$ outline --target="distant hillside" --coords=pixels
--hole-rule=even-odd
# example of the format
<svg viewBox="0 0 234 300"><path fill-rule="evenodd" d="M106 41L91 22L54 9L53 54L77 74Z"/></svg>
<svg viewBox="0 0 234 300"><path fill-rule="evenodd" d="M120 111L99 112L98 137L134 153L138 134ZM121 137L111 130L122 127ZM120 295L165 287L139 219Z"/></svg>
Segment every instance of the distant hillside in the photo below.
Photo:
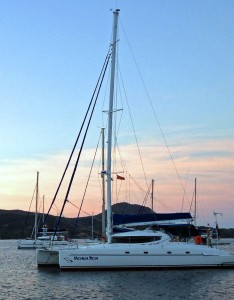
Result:
<svg viewBox="0 0 234 300"><path fill-rule="evenodd" d="M31 237L33 231L35 219L34 213L28 213L24 211L18 210L0 210L0 239L20 239L24 238ZM77 235L86 236L91 236L91 231L92 221L91 217L84 217L79 219L78 226ZM75 224L76 218L62 218L60 224L59 228L66 228L71 235L73 228L73 224ZM50 228L55 228L58 218L57 216L49 215L46 224ZM94 230L99 231L99 227L96 223L102 222L98 217L94 216ZM38 217L40 221L39 226L40 228L42 225L42 218Z"/></svg>
<svg viewBox="0 0 234 300"><path fill-rule="evenodd" d="M28 212L20 210L0 210L0 239L19 239L29 237L31 237L33 230L34 226L35 216L33 212ZM142 212L142 207L139 205L133 205L123 202L112 206L113 212L119 214L138 214L141 209L141 213L150 213L152 209L145 207ZM76 237L91 236L92 232L92 217L91 216L87 217L80 217L77 224ZM62 218L60 224L60 228L66 228L70 234L73 232L73 226L76 222L76 218ZM102 218L101 213L93 217L93 227L94 235L101 236L101 220ZM57 216L49 215L47 221L47 226L52 228L56 226L57 222ZM40 226L42 226L42 216L37 216L40 221Z"/></svg>
<svg viewBox="0 0 234 300"><path fill-rule="evenodd" d="M28 237L31 237L34 225L34 213L18 210L0 210L0 239L20 239ZM121 202L123 203L113 204L112 209L113 213L120 214L127 214L150 213L153 211L148 207L142 208L142 206L135 204L129 204L125 202ZM90 237L92 233L92 217L90 216L88 217L80 217L77 224L74 237ZM73 227L76 221L76 218L62 218L60 224L60 228L65 228L68 230L70 237L73 232ZM101 237L101 225L102 215L98 214L93 217L93 231L95 237ZM221 236L228 238L234 238L234 229L221 229ZM57 222L57 216L49 215L47 221L47 226L52 228L56 226ZM42 224L42 218L38 217L40 221L40 227Z"/></svg>
<svg viewBox="0 0 234 300"><path fill-rule="evenodd" d="M120 214L140 214L138 213L144 214L148 214L152 213L152 210L150 208L146 207L142 207L141 205L135 204L131 204L124 202L123 202L116 204L112 205L112 209L113 213Z"/></svg>

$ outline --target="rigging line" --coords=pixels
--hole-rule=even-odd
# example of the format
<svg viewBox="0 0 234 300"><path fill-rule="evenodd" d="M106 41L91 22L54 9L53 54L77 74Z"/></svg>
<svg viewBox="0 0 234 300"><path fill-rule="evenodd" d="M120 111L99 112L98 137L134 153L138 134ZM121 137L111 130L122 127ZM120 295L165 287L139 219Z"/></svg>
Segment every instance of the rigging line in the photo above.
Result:
<svg viewBox="0 0 234 300"><path fill-rule="evenodd" d="M81 207L79 207L73 203L69 200L66 201L76 208L78 209ZM87 216L91 217L92 215L89 213L81 209L81 212L85 213ZM93 216L94 219L96 219L96 220L101 222L101 220L97 217Z"/></svg>
<svg viewBox="0 0 234 300"><path fill-rule="evenodd" d="M60 210L54 203L54 208L53 206L54 211L58 213Z"/></svg>
<svg viewBox="0 0 234 300"><path fill-rule="evenodd" d="M80 158L81 153L83 149L84 144L87 134L90 124L93 114L97 101L99 94L103 81L106 71L109 62L110 56L109 54L105 67L105 68L102 75L101 82L100 82L96 97L89 119L82 142L78 155L73 171L69 184L67 191L62 208L60 214L59 220L58 220L54 235L54 237L55 237L61 217L62 214L64 210L66 202L68 201L68 197L70 192L71 186L73 182L74 178L77 168Z"/></svg>
<svg viewBox="0 0 234 300"><path fill-rule="evenodd" d="M129 104L126 93L125 86L124 86L122 74L120 68L119 70L120 76L124 92L128 110L132 126L135 139L137 147L137 148L141 163L143 172L144 173L145 183L146 181L146 186L148 189L148 184L145 170L142 157L138 141L135 128L134 125L132 116Z"/></svg>
<svg viewBox="0 0 234 300"><path fill-rule="evenodd" d="M56 205L55 203L54 206L51 208L56 212L57 216L56 214L54 222L56 225L56 220L58 217L58 213L59 215L60 210ZM63 217L64 217L64 216L63 215ZM55 226L55 225L54 224L54 226Z"/></svg>
<svg viewBox="0 0 234 300"><path fill-rule="evenodd" d="M158 187L158 185L155 185L156 192L157 196L157 203L158 201L161 205L162 206L168 210L168 211L173 212L177 212L177 211L167 205L161 200L160 200L161 198L160 193Z"/></svg>
<svg viewBox="0 0 234 300"><path fill-rule="evenodd" d="M72 222L68 219L70 218L68 218L63 215L62 217L63 217L64 224L65 226L65 221L71 226L72 226ZM65 229L66 229L66 228L65 227Z"/></svg>
<svg viewBox="0 0 234 300"><path fill-rule="evenodd" d="M158 199L157 202L160 204L169 211L174 212L176 213L177 211L171 208L165 204L165 203Z"/></svg>
<svg viewBox="0 0 234 300"><path fill-rule="evenodd" d="M117 182L116 180L116 203L118 203L119 199L119 197L121 190L122 185L122 181L120 181L119 187L117 186ZM118 187L118 190L117 188Z"/></svg>
<svg viewBox="0 0 234 300"><path fill-rule="evenodd" d="M187 194L184 187L178 171L174 160L173 158L169 147L164 134L155 110L150 97L144 81L140 71L140 69L136 61L133 51L131 47L125 31L122 23L121 23L128 45L133 57L133 59L135 63L145 91L149 102L151 107L157 123L162 136L166 147L168 151L170 157L176 172L178 178L183 191L184 191L184 195L186 196L187 201L189 201L188 198Z"/></svg>
<svg viewBox="0 0 234 300"><path fill-rule="evenodd" d="M104 95L104 99L102 105L102 110L103 112L107 110L104 109L105 101L105 100L107 96L106 97L108 90L110 78L110 69L109 71L108 78L106 84L105 92ZM102 114L102 127L106 128L107 127L107 123L108 123L106 120L105 122ZM106 122L106 125L103 124Z"/></svg>
<svg viewBox="0 0 234 300"><path fill-rule="evenodd" d="M36 189L37 184L36 186L35 184L35 186L31 200L28 212L27 213L23 229L22 234L23 237L24 235L25 229L28 219L31 208L32 202L33 201ZM31 236L33 236L33 231L32 234Z"/></svg>
<svg viewBox="0 0 234 300"><path fill-rule="evenodd" d="M117 140L117 138L120 128L121 121L123 117L123 110L121 110L121 113L119 123L117 127L116 125L117 121L117 117L116 116L115 127L115 139L114 143L116 159L116 170L117 168L117 154L116 152L120 153L119 154L120 159L123 170L125 170L127 169L126 162L125 163L125 168L124 165L124 161L121 154ZM116 84L119 90L120 96L122 106L123 108L123 104L121 91L119 83L119 80ZM116 107L117 109L117 105L116 103ZM117 95L116 98L117 100ZM118 65L118 62L117 63ZM116 90L117 92L117 89Z"/></svg>
<svg viewBox="0 0 234 300"><path fill-rule="evenodd" d="M127 169L127 164L125 160L122 158L122 154L120 149L118 143L116 144L120 159L121 165L123 170L127 171L128 167Z"/></svg>
<svg viewBox="0 0 234 300"><path fill-rule="evenodd" d="M145 193L145 198L144 196L143 202L140 208L140 212L142 209L146 204L146 203L148 196L150 193L149 189L148 188L146 195Z"/></svg>
<svg viewBox="0 0 234 300"><path fill-rule="evenodd" d="M141 191L145 193L146 191L142 188L140 186L133 177L129 174L129 176L136 185Z"/></svg>
<svg viewBox="0 0 234 300"><path fill-rule="evenodd" d="M150 194L150 191L151 185L150 185L146 193L142 204L140 208L138 213L139 215L143 214L144 209L146 205L147 200Z"/></svg>
<svg viewBox="0 0 234 300"><path fill-rule="evenodd" d="M78 135L76 140L69 158L63 174L57 189L51 204L49 209L45 217L44 224L42 225L44 225L47 219L48 214L49 214L52 207L56 199L57 195L59 191L63 181L69 165L70 163L76 147L82 131L90 109L92 103L98 87L100 80L102 77L104 70L106 70L106 67L108 64L110 56L110 47L109 49L105 59L103 66L101 71L96 85L91 99L82 124Z"/></svg>
<svg viewBox="0 0 234 300"><path fill-rule="evenodd" d="M124 168L123 158L122 158L119 147L118 143L117 138L120 128L121 121L123 116L123 110L121 110L120 118L118 122L118 127L117 124L117 115L116 113L115 124L115 133L114 142L115 160L115 164L116 174L118 171L118 167L117 163L118 163L117 159L117 155L119 154L120 164L123 170L125 171L128 168ZM117 107L117 90L119 90L121 102L121 107L123 107L123 103L122 98L121 91L119 87L119 79L118 82L116 84L117 88L116 89L116 109ZM120 190L121 185L120 184L119 191L118 193L117 190L117 181L116 184L116 201L117 201L119 196ZM118 65L118 60L117 63ZM117 80L119 77L118 75L118 77Z"/></svg>
<svg viewBox="0 0 234 300"><path fill-rule="evenodd" d="M77 216L76 221L73 227L72 237L73 235L77 225L78 219L80 215L80 214L83 204L86 194L89 182L93 168L96 157L97 152L100 140L102 133L100 133L97 145L95 151L89 174L86 185L82 199L81 203Z"/></svg>
<svg viewBox="0 0 234 300"><path fill-rule="evenodd" d="M133 188L131 183L129 179L129 203L131 202L130 198L134 198L134 203L139 203L140 200L138 200L139 194L136 193L134 188Z"/></svg>
<svg viewBox="0 0 234 300"><path fill-rule="evenodd" d="M119 97L117 95L119 90L119 92L122 106L123 108L123 104L121 92L119 81L119 69L117 66L116 71L116 81L115 98L115 106L117 110L117 104ZM117 141L117 137L120 129L120 126L123 114L123 109L121 109L121 113L119 122L117 127L117 114L115 114L115 123L114 121L115 127L115 131L114 129L115 134L114 141L114 146L116 150ZM116 63L118 67L118 54L117 56L117 61ZM118 47L117 50L118 52Z"/></svg>
<svg viewBox="0 0 234 300"><path fill-rule="evenodd" d="M87 231L88 230L92 229L92 226L88 225L88 226L84 224L84 225L79 224L79 227L82 231L82 229ZM93 233L95 233L98 237L99 232L100 231L94 230L93 229ZM92 218L95 220L101 222L100 220L95 217Z"/></svg>
<svg viewBox="0 0 234 300"><path fill-rule="evenodd" d="M190 171L190 167L189 165L188 172L186 177L185 188L185 192L187 188L188 179ZM183 194L183 199L182 203L181 212L183 211L184 200L185 194Z"/></svg>
<svg viewBox="0 0 234 300"><path fill-rule="evenodd" d="M195 190L193 193L192 199L190 204L190 208L189 211L191 211L193 202L195 195Z"/></svg>
<svg viewBox="0 0 234 300"><path fill-rule="evenodd" d="M117 79L118 79L116 83L116 109L117 107L117 91L119 91L121 102L121 107L123 107L123 102L122 97L123 99L121 92L119 81L119 76L118 74L120 73L117 73ZM120 128L121 121L123 116L123 108L121 111L121 114L119 122L118 129L116 129L116 136L118 135ZM117 60L117 70L119 70L119 64Z"/></svg>
<svg viewBox="0 0 234 300"><path fill-rule="evenodd" d="M27 213L27 214L26 218L24 226L25 225L26 225L28 219L29 213L31 209L32 201L33 201L36 189L36 184L35 186L31 200L28 212Z"/></svg>

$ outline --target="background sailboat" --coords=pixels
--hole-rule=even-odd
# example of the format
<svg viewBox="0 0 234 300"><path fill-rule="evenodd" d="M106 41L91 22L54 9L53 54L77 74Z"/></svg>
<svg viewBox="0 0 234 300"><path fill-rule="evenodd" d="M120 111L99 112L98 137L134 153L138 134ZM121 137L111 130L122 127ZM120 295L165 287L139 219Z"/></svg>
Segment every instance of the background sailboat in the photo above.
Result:
<svg viewBox="0 0 234 300"><path fill-rule="evenodd" d="M25 239L22 239L18 241L18 249L35 249L50 246L52 242L57 245L66 245L69 243L65 240L65 236L67 233L67 231L63 229L58 231L57 232L56 236L54 238L54 230L50 228L48 228L44 223L42 228L38 228L38 217L39 213L38 210L39 188L39 172L37 172L36 189L35 213L34 228L33 227L34 239L33 237Z"/></svg>

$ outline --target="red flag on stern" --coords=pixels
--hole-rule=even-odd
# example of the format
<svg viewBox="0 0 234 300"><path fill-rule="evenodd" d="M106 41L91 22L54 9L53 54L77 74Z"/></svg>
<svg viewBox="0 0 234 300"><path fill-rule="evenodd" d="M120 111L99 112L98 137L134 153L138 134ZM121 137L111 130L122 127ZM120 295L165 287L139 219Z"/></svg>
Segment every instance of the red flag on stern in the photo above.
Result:
<svg viewBox="0 0 234 300"><path fill-rule="evenodd" d="M121 180L125 180L125 177L123 177L119 175L117 175L117 179Z"/></svg>

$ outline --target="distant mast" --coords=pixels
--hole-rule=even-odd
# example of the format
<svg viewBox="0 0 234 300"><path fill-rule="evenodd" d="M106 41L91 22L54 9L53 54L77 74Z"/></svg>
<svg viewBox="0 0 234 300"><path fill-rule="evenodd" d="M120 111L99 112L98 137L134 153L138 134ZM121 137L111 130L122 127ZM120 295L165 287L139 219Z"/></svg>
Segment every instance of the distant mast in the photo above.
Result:
<svg viewBox="0 0 234 300"><path fill-rule="evenodd" d="M112 126L113 110L114 90L115 76L116 54L117 29L119 12L119 9L116 9L113 13L113 27L112 48L112 54L111 69L110 90L109 102L108 121L108 138L107 159L107 239L108 243L111 243L112 233L112 226L111 205L111 175L112 145Z"/></svg>
<svg viewBox="0 0 234 300"><path fill-rule="evenodd" d="M194 224L196 227L197 223L197 178L195 178L195 203L194 218Z"/></svg>
<svg viewBox="0 0 234 300"><path fill-rule="evenodd" d="M43 195L43 213L42 220L42 224L44 224L44 207L45 195Z"/></svg>
<svg viewBox="0 0 234 300"><path fill-rule="evenodd" d="M152 213L154 213L154 179L152 179L152 189L151 194L152 208Z"/></svg>

